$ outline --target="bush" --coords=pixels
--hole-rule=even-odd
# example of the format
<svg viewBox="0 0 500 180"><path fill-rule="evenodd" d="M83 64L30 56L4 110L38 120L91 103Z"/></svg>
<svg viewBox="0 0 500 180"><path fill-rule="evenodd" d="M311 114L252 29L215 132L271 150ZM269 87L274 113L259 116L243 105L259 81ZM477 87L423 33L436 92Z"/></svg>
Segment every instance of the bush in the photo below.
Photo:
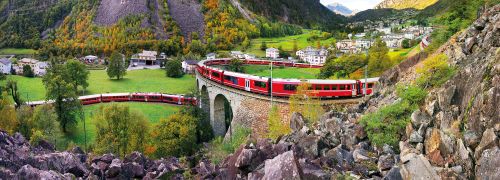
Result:
<svg viewBox="0 0 500 180"><path fill-rule="evenodd" d="M28 77L34 77L35 75L31 67L32 66L26 65L24 65L23 68L23 76Z"/></svg>
<svg viewBox="0 0 500 180"><path fill-rule="evenodd" d="M445 54L441 54L439 55L433 56L426 59L423 63L423 67L417 68L416 72L420 76L416 80L417 85L423 88L434 87L442 85L445 82L455 74L455 70L449 66L447 62L448 58Z"/></svg>
<svg viewBox="0 0 500 180"><path fill-rule="evenodd" d="M178 78L182 77L185 74L182 71L182 64L180 60L171 60L166 63L166 75L167 77Z"/></svg>
<svg viewBox="0 0 500 180"><path fill-rule="evenodd" d="M273 106L273 107L270 113L269 112L268 123L268 135L267 133L268 138L270 138L274 140L278 138L279 136L287 134L291 131L290 126L287 124L282 122L281 119L279 112L279 110L277 106Z"/></svg>
<svg viewBox="0 0 500 180"><path fill-rule="evenodd" d="M426 96L427 96L427 92L423 89L419 87L412 85L408 86L398 86L397 89L397 95L403 99L404 101L408 101L411 104L420 104L424 101Z"/></svg>
<svg viewBox="0 0 500 180"><path fill-rule="evenodd" d="M230 154L234 152L240 145L246 143L248 135L251 133L251 129L241 126L236 126L233 132L232 137L229 141L225 142L224 143L223 137L218 137L215 139L210 143L210 147L208 150L207 155L212 162L216 164L220 162Z"/></svg>
<svg viewBox="0 0 500 180"><path fill-rule="evenodd" d="M191 155L198 147L196 144L197 140L196 119L191 115L179 112L173 115L166 119L161 119L159 123L154 128L152 137L153 145L157 147L155 153L156 157L177 156Z"/></svg>

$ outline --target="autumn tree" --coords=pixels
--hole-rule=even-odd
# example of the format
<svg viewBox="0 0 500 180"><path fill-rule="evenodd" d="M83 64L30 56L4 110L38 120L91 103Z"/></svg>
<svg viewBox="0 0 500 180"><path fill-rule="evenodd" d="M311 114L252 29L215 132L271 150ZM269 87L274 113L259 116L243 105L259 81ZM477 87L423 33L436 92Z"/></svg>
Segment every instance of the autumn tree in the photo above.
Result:
<svg viewBox="0 0 500 180"><path fill-rule="evenodd" d="M289 99L290 103L290 113L296 112L301 113L307 121L308 125L312 126L318 121L320 117L324 112L323 108L322 108L320 100L315 94L316 93L314 90L310 90L311 85L305 82L303 82L297 87L296 94L292 95Z"/></svg>
<svg viewBox="0 0 500 180"><path fill-rule="evenodd" d="M7 94L5 93L0 100L0 129L2 129L6 131L10 134L14 133L18 125L15 108L12 105L9 101L8 98Z"/></svg>
<svg viewBox="0 0 500 180"><path fill-rule="evenodd" d="M155 153L157 157L174 156L180 156L189 155L193 153L197 148L196 141L197 143L196 119L192 116L188 114L184 113L177 113L173 115L166 119L161 119L159 123L155 127L152 134L153 144L155 144L157 148Z"/></svg>
<svg viewBox="0 0 500 180"><path fill-rule="evenodd" d="M25 103L24 102L22 99L18 89L17 81L10 79L9 79L6 84L6 86L9 91L11 96L15 103L15 107L18 108Z"/></svg>
<svg viewBox="0 0 500 180"><path fill-rule="evenodd" d="M68 71L66 67L63 63L64 59L59 58L55 57L51 57L50 60L51 64L42 80L46 90L46 100L54 100L54 107L57 114L57 118L59 122L64 133L67 133L68 127L76 124L78 116L77 116L82 109L80 102L69 79L70 80Z"/></svg>
<svg viewBox="0 0 500 180"><path fill-rule="evenodd" d="M276 139L280 136L287 134L291 131L290 126L285 123L282 121L279 113L279 109L277 106L273 106L269 114L267 123L268 125L268 135L267 133L268 138L275 139Z"/></svg>
<svg viewBox="0 0 500 180"><path fill-rule="evenodd" d="M234 58L230 60L228 67L230 71L239 72L244 72L244 62L241 60Z"/></svg>
<svg viewBox="0 0 500 180"><path fill-rule="evenodd" d="M126 75L126 68L127 68L125 64L124 59L122 55L116 51L114 51L111 55L109 61L107 72L109 78L114 78L115 76L118 80L122 78Z"/></svg>
<svg viewBox="0 0 500 180"><path fill-rule="evenodd" d="M66 64L67 72L69 73L68 77L70 78L69 81L72 85L75 92L76 94L78 91L78 86L81 86L84 90L88 87L89 83L87 82L90 74L85 65L79 61L73 60L69 60Z"/></svg>
<svg viewBox="0 0 500 180"><path fill-rule="evenodd" d="M137 112L130 110L128 106L126 106L115 104L105 107L101 106L97 113L92 118L96 123L96 147L95 151L100 154L105 153L112 153L120 155L122 157L134 151L138 151L144 153L145 148L150 139L150 127L149 123L143 115Z"/></svg>
<svg viewBox="0 0 500 180"><path fill-rule="evenodd" d="M182 68L182 64L180 60L181 59L174 59L176 60L171 60L166 63L166 75L167 77L178 78L182 77L184 73L183 74Z"/></svg>

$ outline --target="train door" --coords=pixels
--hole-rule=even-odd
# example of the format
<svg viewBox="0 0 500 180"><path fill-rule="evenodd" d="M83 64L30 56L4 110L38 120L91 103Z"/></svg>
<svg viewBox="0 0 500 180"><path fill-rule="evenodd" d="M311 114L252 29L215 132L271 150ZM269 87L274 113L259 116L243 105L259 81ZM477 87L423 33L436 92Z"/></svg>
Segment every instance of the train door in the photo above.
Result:
<svg viewBox="0 0 500 180"><path fill-rule="evenodd" d="M245 79L245 89L246 91L250 91L250 80L249 79Z"/></svg>
<svg viewBox="0 0 500 180"><path fill-rule="evenodd" d="M357 91L356 84L352 84L351 87L352 85L352 95L353 97L357 95Z"/></svg>
<svg viewBox="0 0 500 180"><path fill-rule="evenodd" d="M178 99L178 105L181 105L182 103L181 99L185 99L184 98L183 96L179 96Z"/></svg>

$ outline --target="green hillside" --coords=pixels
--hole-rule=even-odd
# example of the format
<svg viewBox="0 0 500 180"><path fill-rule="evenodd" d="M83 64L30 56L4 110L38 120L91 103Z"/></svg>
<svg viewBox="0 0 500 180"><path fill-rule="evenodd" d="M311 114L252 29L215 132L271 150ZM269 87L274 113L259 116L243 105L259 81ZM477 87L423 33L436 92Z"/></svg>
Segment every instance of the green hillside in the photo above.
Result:
<svg viewBox="0 0 500 180"><path fill-rule="evenodd" d="M383 8L402 9L406 9L410 8L417 9L424 9L434 4L440 0L383 0L377 7L378 9Z"/></svg>

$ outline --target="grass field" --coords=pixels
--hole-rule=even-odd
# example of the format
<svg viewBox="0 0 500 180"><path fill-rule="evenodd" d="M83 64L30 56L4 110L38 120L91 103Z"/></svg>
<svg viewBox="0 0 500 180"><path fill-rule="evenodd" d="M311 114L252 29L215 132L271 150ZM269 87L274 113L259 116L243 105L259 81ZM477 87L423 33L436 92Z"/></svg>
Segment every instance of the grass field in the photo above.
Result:
<svg viewBox="0 0 500 180"><path fill-rule="evenodd" d="M125 105L129 106L132 111L136 111L142 113L151 123L151 125L158 123L161 118L166 118L179 110L180 106L171 105L167 104L158 104L135 102L124 102L119 105ZM108 106L112 103L101 104L90 105L84 107L85 115L85 128L87 132L87 144L91 144L95 140L96 124L92 119L92 115L98 111L101 106ZM79 121L72 135L65 136L67 142L71 141L81 147L84 147L85 140L84 127L84 123Z"/></svg>
<svg viewBox="0 0 500 180"><path fill-rule="evenodd" d="M252 39L251 42L250 48L245 51L248 53L250 53L261 57L265 56L265 51L260 50L261 42L265 41L267 45L267 47L272 47L277 48L281 46L285 51L293 51L293 45L296 40L298 49L302 49L308 46L312 46L315 47L316 45L316 41L311 42L307 41L307 38L311 37L313 34L319 32L317 31L307 30L303 30L303 34L276 38L262 38ZM333 38L328 39L320 41L322 46L327 46L332 43Z"/></svg>
<svg viewBox="0 0 500 180"><path fill-rule="evenodd" d="M140 70L128 71L124 79L118 80L108 78L105 70L91 70L88 82L89 86L84 94L94 94L120 92L161 92L175 94L181 94L188 93L191 89L195 88L195 78L191 75L185 75L181 78L169 78L165 76L165 70ZM46 92L41 78L28 78L21 76L9 76L7 77L18 81L18 84L22 98L31 101L44 99Z"/></svg>
<svg viewBox="0 0 500 180"><path fill-rule="evenodd" d="M398 58L405 58L410 56L408 55L414 54L411 52L413 52L420 49L419 45L418 45L411 48L403 49L395 49L391 51L389 51L388 55L389 55L391 59Z"/></svg>
<svg viewBox="0 0 500 180"><path fill-rule="evenodd" d="M317 75L320 71L320 69L316 68L302 68L284 67L286 68L273 67L273 78L285 78L306 79L315 79ZM246 65L245 68L245 73L259 76L263 76L270 77L270 71L269 66L255 65Z"/></svg>
<svg viewBox="0 0 500 180"><path fill-rule="evenodd" d="M30 55L35 53L36 51L37 50L29 49L23 49L7 48L3 48L5 49L0 49L0 55Z"/></svg>

